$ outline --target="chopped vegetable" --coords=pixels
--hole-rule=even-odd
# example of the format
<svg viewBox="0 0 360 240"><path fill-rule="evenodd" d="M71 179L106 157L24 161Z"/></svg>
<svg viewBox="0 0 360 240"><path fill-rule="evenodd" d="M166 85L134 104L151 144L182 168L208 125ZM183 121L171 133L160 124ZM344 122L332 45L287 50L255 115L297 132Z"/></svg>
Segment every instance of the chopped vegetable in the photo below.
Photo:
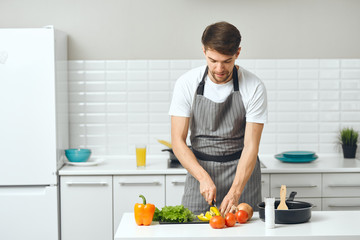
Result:
<svg viewBox="0 0 360 240"><path fill-rule="evenodd" d="M210 220L212 216L213 218L214 214L209 211L207 211L205 215L205 217L209 219Z"/></svg>
<svg viewBox="0 0 360 240"><path fill-rule="evenodd" d="M214 216L219 216L221 215L218 209L214 206L215 207L210 207L210 211L208 211L204 214L205 213L201 213L201 214L197 216L199 220L204 221L210 221L210 219Z"/></svg>
<svg viewBox="0 0 360 240"><path fill-rule="evenodd" d="M221 215L217 207L213 206L215 207L210 207L210 212L214 213L216 217L217 216L221 216Z"/></svg>
<svg viewBox="0 0 360 240"><path fill-rule="evenodd" d="M208 217L210 216L204 215L202 212L201 214L197 216L199 220L204 221L209 221L210 220L212 216Z"/></svg>

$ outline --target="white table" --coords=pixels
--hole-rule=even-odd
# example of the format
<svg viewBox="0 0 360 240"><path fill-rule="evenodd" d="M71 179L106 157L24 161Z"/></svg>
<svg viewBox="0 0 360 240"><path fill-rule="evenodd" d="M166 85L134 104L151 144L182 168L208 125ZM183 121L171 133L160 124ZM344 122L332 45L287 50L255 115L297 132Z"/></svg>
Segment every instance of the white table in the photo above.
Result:
<svg viewBox="0 0 360 240"><path fill-rule="evenodd" d="M314 239L331 240L333 239L360 240L360 225L359 221L360 215L360 211L313 211L312 216L309 222L300 224L276 224L274 229L266 229L264 222L259 219L257 211L252 218L247 224L236 224L234 227L221 229L213 229L207 224L175 224L161 225L156 222L149 226L137 226L135 222L133 213L125 213L123 216L115 235L115 240L132 239L144 239L148 240L153 239L174 239L178 240L183 239L194 239L198 240L203 239L238 239L265 240L292 239L290 240Z"/></svg>

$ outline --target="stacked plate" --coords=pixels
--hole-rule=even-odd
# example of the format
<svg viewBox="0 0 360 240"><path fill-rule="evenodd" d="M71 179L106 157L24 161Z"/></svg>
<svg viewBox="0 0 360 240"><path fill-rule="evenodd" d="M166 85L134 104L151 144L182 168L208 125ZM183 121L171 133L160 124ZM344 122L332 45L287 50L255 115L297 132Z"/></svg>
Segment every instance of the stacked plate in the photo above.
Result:
<svg viewBox="0 0 360 240"><path fill-rule="evenodd" d="M308 151L287 151L280 154L275 155L275 158L283 162L298 163L312 162L313 161L317 159L319 157L314 153L316 152Z"/></svg>

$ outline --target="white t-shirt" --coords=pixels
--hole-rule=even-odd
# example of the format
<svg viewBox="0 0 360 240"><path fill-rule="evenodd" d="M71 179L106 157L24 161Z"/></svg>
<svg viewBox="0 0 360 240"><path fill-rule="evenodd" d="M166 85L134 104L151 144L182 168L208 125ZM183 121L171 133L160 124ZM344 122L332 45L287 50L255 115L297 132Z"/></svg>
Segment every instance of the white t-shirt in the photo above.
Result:
<svg viewBox="0 0 360 240"><path fill-rule="evenodd" d="M267 123L267 97L265 85L263 83L257 76L241 67L238 68L239 89L246 112L246 122ZM202 79L206 66L201 66L191 70L182 75L176 82L170 107L169 114L173 116L190 117L194 98L198 86ZM224 102L229 95L234 91L233 86L233 80L230 81L224 84L217 84L211 81L208 76L206 77L204 91L204 97L205 97L215 102Z"/></svg>

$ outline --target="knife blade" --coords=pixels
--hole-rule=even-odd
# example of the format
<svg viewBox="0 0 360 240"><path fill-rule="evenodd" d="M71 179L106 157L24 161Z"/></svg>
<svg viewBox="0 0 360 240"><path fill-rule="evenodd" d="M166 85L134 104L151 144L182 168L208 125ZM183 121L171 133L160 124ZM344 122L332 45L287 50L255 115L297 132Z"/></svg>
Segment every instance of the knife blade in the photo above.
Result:
<svg viewBox="0 0 360 240"><path fill-rule="evenodd" d="M217 209L216 203L213 198L212 202L212 206L216 207Z"/></svg>

